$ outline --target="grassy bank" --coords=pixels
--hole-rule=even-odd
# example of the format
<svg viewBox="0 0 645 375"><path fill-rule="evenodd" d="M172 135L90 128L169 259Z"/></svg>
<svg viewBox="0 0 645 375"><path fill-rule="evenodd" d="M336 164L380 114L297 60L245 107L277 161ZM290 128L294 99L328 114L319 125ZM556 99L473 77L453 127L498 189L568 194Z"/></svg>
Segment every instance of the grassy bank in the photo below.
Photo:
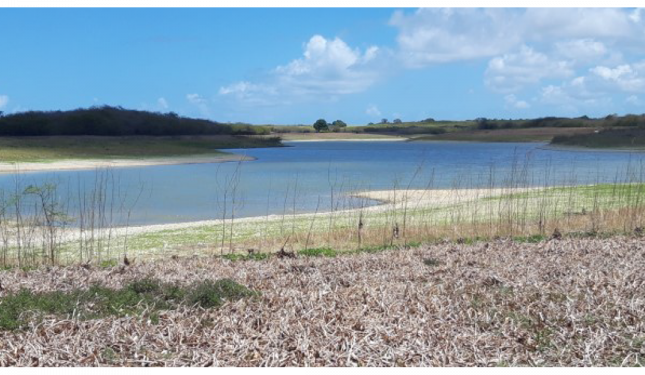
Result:
<svg viewBox="0 0 645 375"><path fill-rule="evenodd" d="M609 129L589 134L561 135L554 137L551 144L557 146L566 146L587 148L606 149L645 150L645 128L638 128L636 129Z"/></svg>
<svg viewBox="0 0 645 375"><path fill-rule="evenodd" d="M555 233L593 235L600 233L611 234L628 234L642 231L645 224L645 183L624 183L583 186L530 188L515 186L494 189L400 190L361 193L361 200L350 203L348 196L338 191L333 207L344 207L333 211L304 214L285 213L268 217L243 218L141 227L115 227L111 222L119 215L128 215L128 211L119 212L119 208L112 209L100 198L89 192L89 200L82 202L84 210L75 216L70 212L59 217L54 210L57 206L46 200L34 216L12 212L11 202L28 202L26 196L17 200L9 195L5 196L5 210L0 213L0 264L26 266L45 264L119 264L125 255L139 260L168 259L173 257L242 254L269 254L281 251L294 252L318 248L332 249L338 253L445 240L490 239L498 237L515 238L547 238ZM379 206L364 206L368 198L385 202ZM110 189L100 188L100 194L110 195ZM45 199L56 196L43 192ZM35 190L34 197L44 191Z"/></svg>
<svg viewBox="0 0 645 375"><path fill-rule="evenodd" d="M170 157L222 155L218 149L241 148L272 147L281 146L279 138L269 137L257 137L218 135L216 136L193 136L159 137L138 136L124 137L64 136L40 137L6 137L0 138L0 163L31 162L44 162L86 159L134 159Z"/></svg>
<svg viewBox="0 0 645 375"><path fill-rule="evenodd" d="M360 133L341 132L337 133L283 133L278 136L284 141L304 141L349 140L401 140L406 138L399 136L383 134Z"/></svg>
<svg viewBox="0 0 645 375"><path fill-rule="evenodd" d="M412 140L419 141L457 141L480 142L549 142L555 137L566 135L588 134L594 132L594 128L560 128L547 127L543 128L511 129L483 130L470 130L447 132L442 134L413 137Z"/></svg>
<svg viewBox="0 0 645 375"><path fill-rule="evenodd" d="M618 131L633 129L642 129L645 124L645 115L629 115L621 116L611 115L595 119L584 116L576 118L548 117L529 119L493 119L479 118L472 120L453 121L428 119L420 121L402 122L387 122L360 126L330 127L329 131L333 133L346 134L364 134L388 136L405 137L421 140L438 140L486 142L549 142L554 138L569 137L576 142L582 142L583 138L574 138L583 135L590 135L584 142L602 143L598 147L634 147L633 143L634 136L625 141L626 134L618 134ZM304 125L292 126L283 126L267 125L263 127L268 129L274 134L295 137L295 134L305 134L313 139L326 137L325 133L315 133L313 127ZM607 137L606 141L592 135L597 131L602 131Z"/></svg>
<svg viewBox="0 0 645 375"><path fill-rule="evenodd" d="M131 253L144 258L162 258L210 254L217 255L235 253L246 254L248 248L260 253L273 253L282 248L292 251L322 247L342 251L445 240L456 240L503 237L544 238L551 236L554 232L586 234L601 233L631 233L645 224L645 184L633 184L619 185L603 184L594 186L560 187L527 190L509 189L492 194L482 191L470 196L456 189L454 198L443 201L422 201L419 196L405 191L395 192L397 203L387 203L383 206L328 213L293 215L272 218L244 219L149 232L132 235L128 240ZM434 193L428 190L427 197ZM70 249L70 254L77 253Z"/></svg>

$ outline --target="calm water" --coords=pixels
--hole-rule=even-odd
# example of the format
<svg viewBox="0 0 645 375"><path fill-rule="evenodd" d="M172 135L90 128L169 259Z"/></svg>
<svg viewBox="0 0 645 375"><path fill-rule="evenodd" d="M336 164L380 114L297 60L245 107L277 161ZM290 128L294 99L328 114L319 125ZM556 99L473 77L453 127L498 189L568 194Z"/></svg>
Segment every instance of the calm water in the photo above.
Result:
<svg viewBox="0 0 645 375"><path fill-rule="evenodd" d="M78 201L79 191L89 196L101 178L107 178L109 187L108 194L114 201L114 210L123 212L116 221L125 222L125 210L117 207L130 207L129 224L166 223L220 218L224 209L224 198L226 194L226 212L230 212L234 195L236 217L289 213L293 211L308 212L330 210L332 189L337 208L376 203L349 199L346 193L353 190L416 187L451 188L489 185L491 172L497 185L509 182L509 176L514 168L516 177L526 162L529 167L526 176L530 184L539 185L547 178L550 184L581 184L599 181L609 182L624 178L627 168L638 169L643 153L558 151L541 149L544 145L532 143L383 142L289 142L291 147L229 151L255 157L255 161L236 163L178 165L113 169L109 174L90 171L27 173L18 177L21 187L51 182L57 183L59 200L69 202ZM0 188L9 191L15 188L16 175L0 175Z"/></svg>

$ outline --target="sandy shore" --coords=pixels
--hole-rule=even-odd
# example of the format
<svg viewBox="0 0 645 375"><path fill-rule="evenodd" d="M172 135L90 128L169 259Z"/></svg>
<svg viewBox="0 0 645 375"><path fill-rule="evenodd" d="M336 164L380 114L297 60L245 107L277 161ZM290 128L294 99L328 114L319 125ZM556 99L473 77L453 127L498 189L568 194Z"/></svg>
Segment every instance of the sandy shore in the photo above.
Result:
<svg viewBox="0 0 645 375"><path fill-rule="evenodd" d="M190 164L215 163L238 161L250 161L256 159L248 156L227 153L219 155L207 156L179 157L155 158L131 159L95 159L69 160L49 162L0 163L0 173L15 173L34 172L57 171L90 170L100 168L114 168L135 167L165 165Z"/></svg>
<svg viewBox="0 0 645 375"><path fill-rule="evenodd" d="M402 208L406 203L416 205L421 208L438 207L457 203L461 203L510 193L509 189L496 188L492 189L486 188L480 189L447 189L425 190L388 190L370 191L354 193L353 196L375 200L383 203L380 207L393 208ZM518 193L541 188L514 188L511 193Z"/></svg>
<svg viewBox="0 0 645 375"><path fill-rule="evenodd" d="M327 212L292 214L288 215L289 219L311 220L314 216L318 218L324 218L333 215L348 215L359 212L360 209L365 213L373 213L386 212L394 210L438 208L456 204L469 202L485 198L498 196L511 193L508 189L494 188L496 189L444 189L422 190L387 190L352 192L351 196L380 202L380 204L359 208L354 208ZM156 224L108 228L103 229L101 235L116 237L141 235L166 231L173 231L221 225L223 221L218 219L176 223ZM262 216L235 218L235 225L244 225L265 224L269 222L278 222L284 219L282 213ZM59 233L62 242L69 242L78 240L80 235L79 230L74 228L67 228ZM541 188L514 188L512 194ZM229 218L225 222L230 223Z"/></svg>
<svg viewBox="0 0 645 375"><path fill-rule="evenodd" d="M340 138L318 139L295 139L291 140L289 139L285 139L284 142L344 142L379 142L390 141L388 142L397 141L407 141L409 138L395 137L390 138Z"/></svg>
<svg viewBox="0 0 645 375"><path fill-rule="evenodd" d="M498 196L509 193L508 189L444 189L422 190L387 190L356 192L350 194L352 196L380 202L380 204L363 208L363 212L384 212L394 209L403 209L407 203L407 208L437 208L458 203L463 203L484 198ZM133 235L158 232L168 230L178 230L209 226L222 225L222 219L178 223L145 225L114 229L116 235ZM283 219L283 215L276 214L272 215L241 218L235 219L235 223L242 224L265 223L269 221L278 221ZM332 212L317 212L316 217L327 217L332 214L337 215L358 212L359 208L340 210ZM312 217L315 213L303 213L289 216L289 218L296 218L307 219ZM513 193L518 193L539 188L518 189L513 189Z"/></svg>

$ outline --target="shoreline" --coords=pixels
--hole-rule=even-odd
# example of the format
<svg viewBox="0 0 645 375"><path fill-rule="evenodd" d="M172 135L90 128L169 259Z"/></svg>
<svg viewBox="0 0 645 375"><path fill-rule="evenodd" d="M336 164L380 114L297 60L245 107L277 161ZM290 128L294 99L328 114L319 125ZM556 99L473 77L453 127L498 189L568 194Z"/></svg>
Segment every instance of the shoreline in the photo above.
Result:
<svg viewBox="0 0 645 375"><path fill-rule="evenodd" d="M333 211L300 213L287 215L289 218L308 219L314 216L321 217L327 217L331 215L356 213L361 211L375 213L404 209L407 203L410 209L429 208L439 208L444 206L503 195L509 193L508 189L502 188L478 188L476 189L425 189L360 191L348 193L350 196L374 201L378 204L361 207ZM222 218L184 222L159 224L148 224L113 228L115 235L138 235L173 230L189 229L222 224ZM283 220L283 214L265 215L235 218L235 222L239 224ZM540 186L531 188L520 188L513 190L513 193L542 189ZM231 222L228 217L225 222Z"/></svg>
<svg viewBox="0 0 645 375"><path fill-rule="evenodd" d="M195 164L222 163L224 162L247 161L254 161L258 158L237 154L226 153L209 156L187 156L156 158L128 159L73 159L56 161L30 162L0 162L0 174L65 171L90 170L104 168L123 168L168 165Z"/></svg>
<svg viewBox="0 0 645 375"><path fill-rule="evenodd" d="M376 204L369 205L332 211L299 213L286 215L289 219L300 219L309 220L315 217L324 218L335 215L347 215L359 213L383 213L392 210L413 209L440 208L453 204L462 203L484 198L498 196L508 193L508 189L498 188L484 188L480 189L424 189L357 191L348 193L352 197L360 198L377 202ZM105 234L118 237L143 235L168 231L187 230L220 225L224 222L230 223L231 219L210 219L184 222L119 226L104 228ZM235 218L236 225L245 224L264 223L283 220L285 216L280 214L265 215ZM72 242L78 240L79 228L68 227L61 234L61 239L65 242ZM541 188L523 188L514 192L526 191Z"/></svg>
<svg viewBox="0 0 645 375"><path fill-rule="evenodd" d="M282 141L286 143L297 142L356 142L380 142L393 141L397 142L410 140L408 138L398 137L396 138L373 138L355 139L349 138L327 139L299 139L293 140L285 139Z"/></svg>

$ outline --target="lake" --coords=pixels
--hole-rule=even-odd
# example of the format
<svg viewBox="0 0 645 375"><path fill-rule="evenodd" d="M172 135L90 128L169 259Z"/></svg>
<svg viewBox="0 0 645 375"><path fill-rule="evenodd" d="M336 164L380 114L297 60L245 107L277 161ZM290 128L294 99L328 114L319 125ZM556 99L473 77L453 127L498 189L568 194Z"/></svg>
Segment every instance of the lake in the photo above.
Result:
<svg viewBox="0 0 645 375"><path fill-rule="evenodd" d="M624 181L629 170L639 178L643 153L595 151L564 151L545 149L541 143L500 143L360 141L327 141L323 142L287 142L288 147L278 148L235 150L228 151L255 157L255 161L235 163L189 164L112 169L108 171L72 171L25 173L19 175L0 175L0 188L8 194L16 189L16 180L21 187L55 182L59 201L68 202L71 213L78 209L78 202L103 196L107 204L101 210L113 213L113 221L123 224L127 221L130 225L182 222L221 218L223 213L243 217L298 212L329 211L333 205L336 210L378 203L349 197L350 191L413 188L454 188L487 187L493 182L496 186L512 184L520 177L525 185L585 184L597 182Z"/></svg>

